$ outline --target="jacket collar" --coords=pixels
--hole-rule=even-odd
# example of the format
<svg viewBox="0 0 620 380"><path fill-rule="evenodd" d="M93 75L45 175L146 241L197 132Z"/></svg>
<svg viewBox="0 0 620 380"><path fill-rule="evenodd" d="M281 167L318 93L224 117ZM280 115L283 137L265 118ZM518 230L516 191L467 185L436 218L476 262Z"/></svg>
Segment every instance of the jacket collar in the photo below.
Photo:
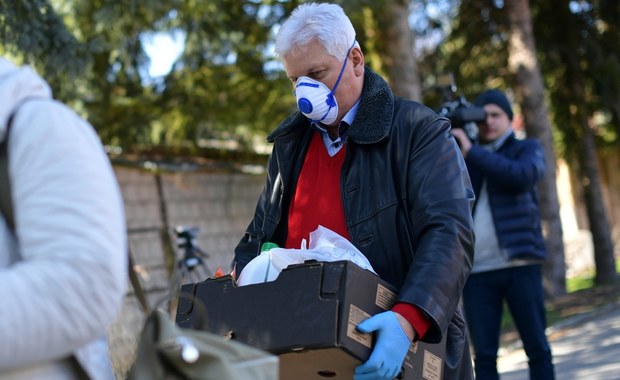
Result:
<svg viewBox="0 0 620 380"><path fill-rule="evenodd" d="M352 124L348 130L348 139L360 144L370 144L375 143L386 137L391 129L392 123L394 104L394 97L390 88L383 78L366 66L364 76L364 83L358 111L356 116ZM297 136L296 132L304 130L309 126L310 122L301 112L297 111L284 120L267 138L268 141L272 142L278 138L290 134Z"/></svg>
<svg viewBox="0 0 620 380"><path fill-rule="evenodd" d="M504 134L494 141L486 144L480 144L480 146L486 150L494 152L498 150L503 146L505 145L505 143L514 138L514 133L512 129L511 128L504 133Z"/></svg>

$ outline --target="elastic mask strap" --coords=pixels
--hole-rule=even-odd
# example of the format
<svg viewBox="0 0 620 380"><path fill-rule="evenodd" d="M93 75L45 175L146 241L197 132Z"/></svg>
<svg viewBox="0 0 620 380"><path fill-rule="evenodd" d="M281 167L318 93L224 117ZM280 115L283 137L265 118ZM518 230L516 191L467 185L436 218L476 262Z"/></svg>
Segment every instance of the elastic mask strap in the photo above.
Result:
<svg viewBox="0 0 620 380"><path fill-rule="evenodd" d="M348 50L340 72L336 82L334 86L330 92L327 96L326 102L329 107L327 111L323 117L319 120L315 120L315 122L320 122L326 118L332 108L336 106L335 95L334 95L342 76L348 60L348 57L353 47L355 46L356 41L354 38L354 42Z"/></svg>

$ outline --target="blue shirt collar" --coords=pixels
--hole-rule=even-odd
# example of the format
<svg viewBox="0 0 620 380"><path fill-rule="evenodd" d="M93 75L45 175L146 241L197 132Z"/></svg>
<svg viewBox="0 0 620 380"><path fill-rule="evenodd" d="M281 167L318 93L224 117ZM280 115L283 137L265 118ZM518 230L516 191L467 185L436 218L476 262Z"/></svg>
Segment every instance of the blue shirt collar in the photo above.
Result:
<svg viewBox="0 0 620 380"><path fill-rule="evenodd" d="M327 130L322 124L313 122L311 123L312 127L320 133L325 146L330 156L333 157L344 145L347 139L347 132L348 128L352 123L356 115L359 108L360 101L359 99L348 112L343 117L339 126L339 135L333 140L327 131Z"/></svg>
<svg viewBox="0 0 620 380"><path fill-rule="evenodd" d="M353 106L343 117L340 124L339 129L339 135L338 137L344 140L346 137L346 129L351 125L354 120L358 110L359 109L360 99L353 105ZM311 125L316 129L323 135L328 135L327 130L321 123L311 122ZM343 126L343 122L347 124Z"/></svg>

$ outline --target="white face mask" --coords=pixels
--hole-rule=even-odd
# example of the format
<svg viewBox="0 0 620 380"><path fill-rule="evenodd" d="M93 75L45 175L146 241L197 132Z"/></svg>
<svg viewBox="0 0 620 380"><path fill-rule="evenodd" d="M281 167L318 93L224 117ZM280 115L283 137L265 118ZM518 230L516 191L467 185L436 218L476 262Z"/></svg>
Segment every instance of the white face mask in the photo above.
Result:
<svg viewBox="0 0 620 380"><path fill-rule="evenodd" d="M332 123L336 120L338 113L338 104L334 94L336 85L332 91L323 83L304 76L298 78L295 84L295 93L297 100L297 104L299 109L303 114L314 122L320 122L328 125Z"/></svg>
<svg viewBox="0 0 620 380"><path fill-rule="evenodd" d="M295 93L299 110L307 117L314 122L320 122L327 125L332 124L336 119L338 115L338 103L335 96L335 92L339 84L348 60L348 55L355 44L355 40L346 56L337 80L332 90L331 90L323 83L305 76L299 77L295 83Z"/></svg>

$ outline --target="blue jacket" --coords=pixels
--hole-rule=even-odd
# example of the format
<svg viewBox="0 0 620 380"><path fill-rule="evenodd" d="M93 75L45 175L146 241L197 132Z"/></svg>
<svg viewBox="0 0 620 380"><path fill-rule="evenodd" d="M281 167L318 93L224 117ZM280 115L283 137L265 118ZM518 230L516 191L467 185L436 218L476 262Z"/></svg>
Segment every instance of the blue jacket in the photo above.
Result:
<svg viewBox="0 0 620 380"><path fill-rule="evenodd" d="M483 181L486 180L491 210L500 247L509 259L546 259L546 250L541 230L541 221L536 187L536 183L543 177L545 169L544 153L541 144L535 139L519 140L512 133L496 152L489 151L475 144L468 153L466 160L475 194L479 197Z"/></svg>

